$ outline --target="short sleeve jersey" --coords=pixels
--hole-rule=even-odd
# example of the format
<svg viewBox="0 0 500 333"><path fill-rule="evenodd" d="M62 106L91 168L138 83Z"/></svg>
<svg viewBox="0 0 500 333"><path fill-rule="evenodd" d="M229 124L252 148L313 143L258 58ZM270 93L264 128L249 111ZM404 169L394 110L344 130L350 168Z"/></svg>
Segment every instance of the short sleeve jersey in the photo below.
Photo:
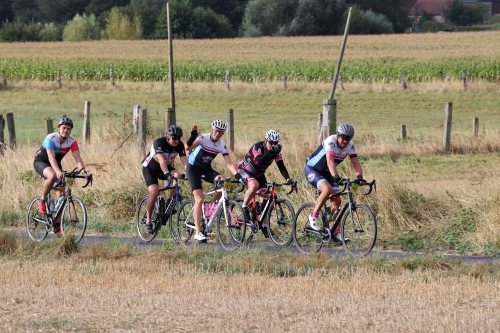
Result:
<svg viewBox="0 0 500 333"><path fill-rule="evenodd" d="M66 154L70 151L79 151L79 147L77 141L73 136L69 136L63 143L60 143L59 136L57 132L47 135L42 144L40 148L35 155L35 161L49 162L47 150L53 150L55 153L56 160L59 164Z"/></svg>
<svg viewBox="0 0 500 333"><path fill-rule="evenodd" d="M179 141L178 145L174 147L170 145L165 137L162 137L155 140L151 146L149 154L143 159L142 164L143 166L159 172L162 172L157 156L160 154L164 155L167 162L167 165L171 165L176 157L177 156L186 156L185 147L182 141Z"/></svg>
<svg viewBox="0 0 500 333"><path fill-rule="evenodd" d="M189 164L199 167L206 167L210 166L213 159L220 153L224 156L230 155L229 154L225 144L222 140L212 141L210 133L206 133L198 137L195 141L200 143L200 145L190 153L188 158Z"/></svg>
<svg viewBox="0 0 500 333"><path fill-rule="evenodd" d="M257 177L262 176L270 165L271 165L272 161L279 161L283 159L281 153L277 154L273 160L271 160L269 164L259 164L257 161L257 157L261 156L268 152L264 141L260 141L253 145L243 159L238 164L238 168L242 169L248 172Z"/></svg>
<svg viewBox="0 0 500 333"><path fill-rule="evenodd" d="M323 143L306 159L306 165L311 168L319 172L328 172L328 167L326 159L326 155L330 154L334 156L335 164L337 167L348 155L350 158L357 157L357 155L354 144L351 140L345 149L338 146L337 139L336 135L331 135L325 139Z"/></svg>

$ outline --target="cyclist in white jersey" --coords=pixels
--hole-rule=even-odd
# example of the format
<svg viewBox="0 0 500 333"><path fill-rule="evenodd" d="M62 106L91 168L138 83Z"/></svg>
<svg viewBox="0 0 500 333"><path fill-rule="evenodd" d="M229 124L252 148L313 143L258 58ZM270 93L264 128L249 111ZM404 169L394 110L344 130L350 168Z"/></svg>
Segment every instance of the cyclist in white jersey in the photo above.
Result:
<svg viewBox="0 0 500 333"><path fill-rule="evenodd" d="M193 126L190 137L186 142L186 150L193 150L189 155L186 172L193 194L195 200L195 204L193 214L196 230L194 238L200 242L206 242L207 238L201 231L202 206L204 201L204 196L202 188L202 176L204 176L204 180L213 184L217 180L223 178L220 174L212 168L211 164L214 158L220 153L222 154L227 166L232 173L239 180L240 176L237 172L237 170L232 161L225 144L221 139L227 128L226 122L219 120L213 120L210 132L198 136L197 125ZM217 193L212 200L212 204L221 197L222 193Z"/></svg>
<svg viewBox="0 0 500 333"><path fill-rule="evenodd" d="M362 170L352 139L354 135L354 129L352 125L344 123L338 126L336 135L332 135L325 139L323 143L306 160L306 165L304 169L304 174L311 185L321 192L316 201L313 213L309 217L309 221L311 228L318 231L320 227L318 220L319 212L330 195L336 194L339 190L338 184L342 178L338 175L337 166L349 155L358 179L363 179ZM332 208L332 212L339 208L341 203L341 198L339 196L331 199ZM340 234L340 228L337 228L332 239L337 242L342 242Z"/></svg>

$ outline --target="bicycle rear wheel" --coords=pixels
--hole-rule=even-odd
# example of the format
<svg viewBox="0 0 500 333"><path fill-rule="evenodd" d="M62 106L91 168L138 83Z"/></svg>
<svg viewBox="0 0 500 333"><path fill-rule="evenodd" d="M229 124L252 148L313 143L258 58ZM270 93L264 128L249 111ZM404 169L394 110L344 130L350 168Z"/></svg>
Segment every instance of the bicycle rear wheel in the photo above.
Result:
<svg viewBox="0 0 500 333"><path fill-rule="evenodd" d="M63 235L67 236L71 236L75 237L75 242L80 242L84 235L86 230L87 222L87 214L85 206L83 200L76 196L72 196L66 204L63 211L61 220L61 224Z"/></svg>
<svg viewBox="0 0 500 333"><path fill-rule="evenodd" d="M377 234L377 228L376 219L370 208L362 204L357 204L352 207L352 214L348 211L346 211L342 219L341 229L343 242L344 247L347 253L356 256L363 256L369 254L375 245Z"/></svg>
<svg viewBox="0 0 500 333"><path fill-rule="evenodd" d="M149 195L143 198L140 202L136 214L136 227L139 237L144 241L149 242L153 240L156 236L159 228L157 228L157 223L161 223L158 214L158 206L156 202L151 215L151 222L152 232L150 233L146 231L146 223L147 219L146 215L147 211L147 202L149 198Z"/></svg>
<svg viewBox="0 0 500 333"><path fill-rule="evenodd" d="M193 199L188 199L181 204L179 209L177 213L176 228L176 233L178 242L186 246L190 246L190 240L194 238L195 228L194 230L195 223L193 214L195 202Z"/></svg>
<svg viewBox="0 0 500 333"><path fill-rule="evenodd" d="M48 223L48 219L47 215L39 214L38 207L38 202L42 197L38 196L33 199L28 206L26 218L26 227L30 238L36 241L40 241L44 240L47 236L49 231Z"/></svg>
<svg viewBox="0 0 500 333"><path fill-rule="evenodd" d="M179 243L179 242L176 225L176 218L177 214L180 210L181 204L185 201L189 199L188 197L179 195L178 197L177 195L171 200L176 200L175 206L170 215L169 220L169 227L170 233L174 242Z"/></svg>
<svg viewBox="0 0 500 333"><path fill-rule="evenodd" d="M274 244L280 247L284 247L289 245L293 239L293 221L295 216L293 207L289 201L285 199L277 199L274 206L270 208L267 216L268 230L269 236Z"/></svg>
<svg viewBox="0 0 500 333"><path fill-rule="evenodd" d="M321 248L323 244L323 237L320 232L313 230L310 225L309 221L309 217L312 213L314 209L315 203L304 203L298 210L296 214L294 219L293 232L293 238L296 246L298 250L302 253L307 254L314 253L318 252ZM324 220L324 214L322 210L318 219Z"/></svg>
<svg viewBox="0 0 500 333"><path fill-rule="evenodd" d="M241 246L245 240L246 226L246 222L245 220L242 206L236 201L229 201L226 207L226 212L223 211L223 206L219 208L216 216L217 226L217 233L219 241L223 249L227 251L235 250Z"/></svg>

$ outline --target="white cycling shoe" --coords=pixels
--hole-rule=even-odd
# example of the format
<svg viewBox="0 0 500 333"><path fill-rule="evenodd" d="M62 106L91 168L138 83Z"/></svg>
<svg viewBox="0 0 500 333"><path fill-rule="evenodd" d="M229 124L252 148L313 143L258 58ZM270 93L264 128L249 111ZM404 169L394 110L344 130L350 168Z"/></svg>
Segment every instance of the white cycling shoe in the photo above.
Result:
<svg viewBox="0 0 500 333"><path fill-rule="evenodd" d="M317 217L312 217L310 214L309 219L309 221L310 225L313 230L318 231L320 230L319 222Z"/></svg>

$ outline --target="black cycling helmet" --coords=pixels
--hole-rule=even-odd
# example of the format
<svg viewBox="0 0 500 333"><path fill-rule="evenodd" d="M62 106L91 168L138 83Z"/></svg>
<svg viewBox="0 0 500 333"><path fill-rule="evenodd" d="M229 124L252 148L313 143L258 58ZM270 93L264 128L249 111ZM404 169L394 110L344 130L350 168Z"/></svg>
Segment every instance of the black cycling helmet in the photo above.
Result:
<svg viewBox="0 0 500 333"><path fill-rule="evenodd" d="M355 133L354 129L352 125L345 123L343 123L339 125L337 129L337 134L345 137L348 138L352 139Z"/></svg>
<svg viewBox="0 0 500 333"><path fill-rule="evenodd" d="M167 130L167 134L170 136L177 137L181 137L183 136L183 132L182 128L176 125L170 125Z"/></svg>
<svg viewBox="0 0 500 333"><path fill-rule="evenodd" d="M58 127L60 127L62 125L71 126L69 127L73 128L73 122L70 118L64 117L60 119L58 123Z"/></svg>

